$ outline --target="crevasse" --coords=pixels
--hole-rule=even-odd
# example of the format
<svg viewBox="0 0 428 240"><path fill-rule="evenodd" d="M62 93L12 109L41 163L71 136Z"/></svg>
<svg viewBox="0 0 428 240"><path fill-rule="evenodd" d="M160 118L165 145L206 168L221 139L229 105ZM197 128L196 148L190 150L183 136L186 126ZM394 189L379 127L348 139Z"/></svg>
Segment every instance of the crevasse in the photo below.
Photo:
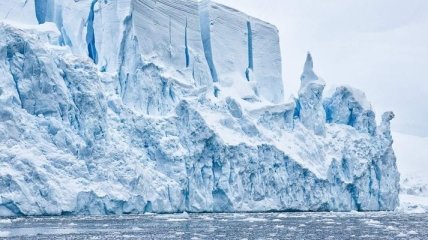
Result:
<svg viewBox="0 0 428 240"><path fill-rule="evenodd" d="M94 11L95 5L98 1L99 0L93 0L90 7L89 15L87 21L87 29L86 38L88 53L88 55L94 62L96 65L98 62L98 55L96 47L94 25L95 15Z"/></svg>
<svg viewBox="0 0 428 240"><path fill-rule="evenodd" d="M247 26L248 44L248 67L246 71L246 77L249 82L250 80L250 71L253 71L254 69L253 50L253 40L251 22L249 21L247 21Z"/></svg>
<svg viewBox="0 0 428 240"><path fill-rule="evenodd" d="M188 29L188 21L186 17L185 32L185 55L186 63L186 67L189 67L190 62L190 58L188 44L188 37L187 33Z"/></svg>
<svg viewBox="0 0 428 240"><path fill-rule="evenodd" d="M203 42L204 54L209 67L210 72L213 82L217 82L219 81L216 69L214 63L213 59L213 55L211 43L211 32L210 28L211 22L209 14L209 1L205 1L200 2L199 10L201 33L202 40Z"/></svg>
<svg viewBox="0 0 428 240"><path fill-rule="evenodd" d="M34 0L35 2L35 7L36 17L39 24L42 24L46 22L46 18L48 9L48 0Z"/></svg>

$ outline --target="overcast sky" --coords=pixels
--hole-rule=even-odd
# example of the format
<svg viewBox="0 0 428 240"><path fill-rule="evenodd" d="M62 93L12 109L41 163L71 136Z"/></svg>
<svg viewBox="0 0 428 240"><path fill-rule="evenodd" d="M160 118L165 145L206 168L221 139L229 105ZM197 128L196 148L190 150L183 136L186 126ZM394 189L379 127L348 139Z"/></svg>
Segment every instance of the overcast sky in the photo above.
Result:
<svg viewBox="0 0 428 240"><path fill-rule="evenodd" d="M299 86L299 79L307 50L313 54L315 70L327 83L328 87L340 85L350 85L364 91L380 117L383 111L392 110L396 113L396 118L393 123L393 129L400 132L423 136L428 136L428 0L267 0L216 0L216 1L235 8L276 25L280 32L283 61L283 71L286 95L296 94Z"/></svg>

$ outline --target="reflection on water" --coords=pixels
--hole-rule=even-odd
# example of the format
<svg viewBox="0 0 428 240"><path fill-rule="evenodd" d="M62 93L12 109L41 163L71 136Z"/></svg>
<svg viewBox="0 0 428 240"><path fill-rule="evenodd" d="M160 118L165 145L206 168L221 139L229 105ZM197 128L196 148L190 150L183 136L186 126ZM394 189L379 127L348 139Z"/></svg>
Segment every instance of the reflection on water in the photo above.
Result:
<svg viewBox="0 0 428 240"><path fill-rule="evenodd" d="M428 214L419 214L413 215L393 212L389 213L262 213L240 214L185 214L163 215L122 216L86 217L53 217L31 218L0 219L0 237L12 238L63 239L147 239L362 239L428 239Z"/></svg>

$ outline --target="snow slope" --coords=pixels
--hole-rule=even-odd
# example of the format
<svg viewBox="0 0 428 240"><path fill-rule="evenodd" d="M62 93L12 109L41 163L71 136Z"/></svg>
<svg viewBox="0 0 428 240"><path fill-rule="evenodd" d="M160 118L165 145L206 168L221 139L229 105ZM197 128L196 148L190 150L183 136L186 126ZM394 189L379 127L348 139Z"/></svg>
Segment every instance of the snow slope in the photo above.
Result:
<svg viewBox="0 0 428 240"><path fill-rule="evenodd" d="M424 138L395 132L393 133L394 139L394 148L396 149L397 159L397 165L401 175L401 181L400 185L401 189L400 194L400 209L403 210L413 212L426 212L428 209L428 176L427 172L428 166L428 138Z"/></svg>
<svg viewBox="0 0 428 240"><path fill-rule="evenodd" d="M210 1L157 0L73 1L10 1L0 11L8 20L0 24L0 215L113 214L156 212L213 212L289 210L317 211L394 210L398 204L399 179L390 131L390 122L394 116L391 112L383 114L381 124L376 124L374 114L363 93L349 87L339 87L329 97L323 94L325 82L314 74L312 57L308 54L301 80L302 84L297 98L284 102L278 35L275 27L237 11ZM20 9L33 13L23 19L6 13Z"/></svg>

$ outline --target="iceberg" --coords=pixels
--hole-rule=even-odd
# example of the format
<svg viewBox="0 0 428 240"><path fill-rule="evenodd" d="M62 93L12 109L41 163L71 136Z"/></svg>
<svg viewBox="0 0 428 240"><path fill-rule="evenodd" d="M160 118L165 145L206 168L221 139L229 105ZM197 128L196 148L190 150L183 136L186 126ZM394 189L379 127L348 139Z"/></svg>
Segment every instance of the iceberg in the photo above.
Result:
<svg viewBox="0 0 428 240"><path fill-rule="evenodd" d="M348 87L340 87L330 96L323 96L325 82L313 72L313 58L308 54L301 80L301 88L297 98L284 101L278 30L273 26L231 8L209 1L159 0L67 1L51 0L47 1L6 1L1 4L0 13L6 20L0 23L0 184L0 216L81 214L86 215L194 212L299 211L363 211L394 210L398 205L399 178L390 129L393 113L384 113L381 124L377 125L370 104L361 91Z"/></svg>

